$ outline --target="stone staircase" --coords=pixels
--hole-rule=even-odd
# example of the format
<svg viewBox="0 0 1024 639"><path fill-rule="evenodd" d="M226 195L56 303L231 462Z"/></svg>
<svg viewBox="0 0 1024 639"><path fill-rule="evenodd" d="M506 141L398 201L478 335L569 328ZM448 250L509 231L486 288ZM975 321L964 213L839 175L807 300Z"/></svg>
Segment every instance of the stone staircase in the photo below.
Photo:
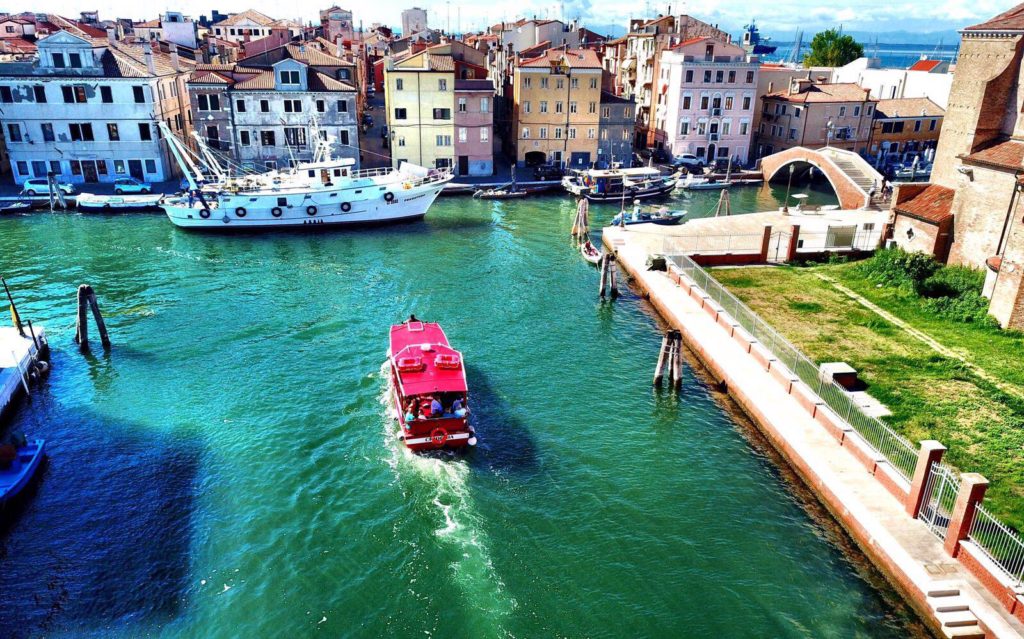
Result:
<svg viewBox="0 0 1024 639"><path fill-rule="evenodd" d="M882 180L882 175L856 153L838 149L827 148L818 150L821 154L829 159L835 167L845 174L850 181L867 197L874 187L876 194L867 208L878 208L882 203L880 199L881 195L880 191Z"/></svg>
<svg viewBox="0 0 1024 639"><path fill-rule="evenodd" d="M942 636L952 639L985 639L986 635L979 626L977 617L970 611L969 603L961 594L959 587L952 583L944 582L934 582L926 593L928 603L935 612L935 618L941 622Z"/></svg>

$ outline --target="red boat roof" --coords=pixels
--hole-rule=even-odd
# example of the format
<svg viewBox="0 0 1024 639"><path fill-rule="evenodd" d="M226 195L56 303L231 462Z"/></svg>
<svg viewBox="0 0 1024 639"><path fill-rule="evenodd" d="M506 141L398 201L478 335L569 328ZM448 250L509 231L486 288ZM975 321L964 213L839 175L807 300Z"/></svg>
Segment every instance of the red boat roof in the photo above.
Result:
<svg viewBox="0 0 1024 639"><path fill-rule="evenodd" d="M419 322L409 322L392 326L390 330L390 342L391 364L396 368L400 386L400 394L404 397L445 392L460 392L464 393L468 390L461 353L450 347L444 332L437 323ZM457 357L458 367L438 367L438 356ZM419 364L418 370L401 370L400 360L418 360Z"/></svg>

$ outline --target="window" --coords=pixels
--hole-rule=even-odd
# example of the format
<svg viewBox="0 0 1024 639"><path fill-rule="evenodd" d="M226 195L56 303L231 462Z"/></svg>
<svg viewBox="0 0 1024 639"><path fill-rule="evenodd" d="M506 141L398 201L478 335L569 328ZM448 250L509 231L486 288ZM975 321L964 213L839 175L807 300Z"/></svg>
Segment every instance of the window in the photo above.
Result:
<svg viewBox="0 0 1024 639"><path fill-rule="evenodd" d="M283 85L300 85L300 72L297 70L285 70L280 72L280 83Z"/></svg>
<svg viewBox="0 0 1024 639"><path fill-rule="evenodd" d="M350 144L349 131L343 129L339 131L339 139L341 144L346 146Z"/></svg>
<svg viewBox="0 0 1024 639"><path fill-rule="evenodd" d="M707 130L707 123L704 121L698 121L697 126L697 134L702 136L706 134Z"/></svg>
<svg viewBox="0 0 1024 639"><path fill-rule="evenodd" d="M683 109L687 109L687 110L691 108L691 105L692 97L688 95L687 95L683 97Z"/></svg>
<svg viewBox="0 0 1024 639"><path fill-rule="evenodd" d="M723 136L730 134L731 130L731 120L724 120L721 125L721 132Z"/></svg>
<svg viewBox="0 0 1024 639"><path fill-rule="evenodd" d="M525 101L523 104L523 113L531 113L531 105L530 101Z"/></svg>
<svg viewBox="0 0 1024 639"><path fill-rule="evenodd" d="M458 100L458 112L467 112L467 102L466 98L460 97Z"/></svg>
<svg viewBox="0 0 1024 639"><path fill-rule="evenodd" d="M61 174L62 172L61 167L61 163L58 161L50 161L50 171L56 174ZM105 161L104 164L104 169L105 167Z"/></svg>
<svg viewBox="0 0 1024 639"><path fill-rule="evenodd" d="M13 142L22 142L22 135L21 131L20 124L16 123L10 123L7 125L8 133L8 141Z"/></svg>
<svg viewBox="0 0 1024 639"><path fill-rule="evenodd" d="M722 83L724 80L724 71L722 70L717 70L716 72L715 79L716 83Z"/></svg>
<svg viewBox="0 0 1024 639"><path fill-rule="evenodd" d="M52 66L56 68L65 68L66 65L64 57L62 53L51 53L52 62Z"/></svg>
<svg viewBox="0 0 1024 639"><path fill-rule="evenodd" d="M548 102L543 100L541 101L540 102L540 108L539 112L542 113L547 113L548 111Z"/></svg>
<svg viewBox="0 0 1024 639"><path fill-rule="evenodd" d="M142 86L133 86L133 95L135 103L146 103L144 89Z"/></svg>
<svg viewBox="0 0 1024 639"><path fill-rule="evenodd" d="M545 77L540 79L540 88L544 89L548 88L549 85L548 78Z"/></svg>
<svg viewBox="0 0 1024 639"><path fill-rule="evenodd" d="M547 139L548 135L547 136L548 131L547 127L540 127L539 132L539 137L542 139Z"/></svg>
<svg viewBox="0 0 1024 639"><path fill-rule="evenodd" d="M726 95L724 102L724 108L727 110L731 110L733 107L733 95Z"/></svg>
<svg viewBox="0 0 1024 639"><path fill-rule="evenodd" d="M152 140L152 129L149 123L142 122L138 124L140 140L147 141Z"/></svg>
<svg viewBox="0 0 1024 639"><path fill-rule="evenodd" d="M728 73L728 82L731 83L735 83L736 81L736 71L731 69Z"/></svg>
<svg viewBox="0 0 1024 639"><path fill-rule="evenodd" d="M13 103L13 95L10 86L0 86L0 102L7 103Z"/></svg>
<svg viewBox="0 0 1024 639"><path fill-rule="evenodd" d="M604 141L607 141L608 137L608 129L604 127L601 131L600 135L600 139Z"/></svg>
<svg viewBox="0 0 1024 639"><path fill-rule="evenodd" d="M272 130L260 130L260 142L261 146L276 146L275 132Z"/></svg>
<svg viewBox="0 0 1024 639"><path fill-rule="evenodd" d="M69 53L69 66L76 69L82 67L82 61L80 53Z"/></svg>
<svg viewBox="0 0 1024 639"><path fill-rule="evenodd" d="M307 142L306 135L306 129L303 127L286 127L284 129L286 145L290 147L305 147Z"/></svg>
<svg viewBox="0 0 1024 639"><path fill-rule="evenodd" d="M589 139L595 139L596 135L596 129L591 127L592 128L588 128L588 132L587 137Z"/></svg>
<svg viewBox="0 0 1024 639"><path fill-rule="evenodd" d="M567 129L568 138L571 139L575 139L576 137L577 130L575 127L571 127Z"/></svg>
<svg viewBox="0 0 1024 639"><path fill-rule="evenodd" d="M395 81L395 90L397 91L401 91L404 89L404 85L403 80L402 78L396 78Z"/></svg>
<svg viewBox="0 0 1024 639"><path fill-rule="evenodd" d="M937 123L937 119L932 119L929 124L929 131L933 131L936 129Z"/></svg>
<svg viewBox="0 0 1024 639"><path fill-rule="evenodd" d="M789 133L789 139L791 140L795 140L797 136L797 130L794 128L790 128Z"/></svg>
<svg viewBox="0 0 1024 639"><path fill-rule="evenodd" d="M407 108L394 108L394 119L399 120L403 120L407 119Z"/></svg>
<svg viewBox="0 0 1024 639"><path fill-rule="evenodd" d="M591 78L590 81L590 88L595 90L598 86L598 82L597 78Z"/></svg>
<svg viewBox="0 0 1024 639"><path fill-rule="evenodd" d="M865 114L870 117L873 113L873 106L869 104L866 108Z"/></svg>
<svg viewBox="0 0 1024 639"><path fill-rule="evenodd" d="M83 103L88 102L84 85L61 85L62 92L64 103Z"/></svg>
<svg viewBox="0 0 1024 639"><path fill-rule="evenodd" d="M712 71L710 70L705 70L704 73L704 82L706 83L710 83L712 79Z"/></svg>
<svg viewBox="0 0 1024 639"><path fill-rule="evenodd" d="M348 113L348 100L337 100L337 111L340 113Z"/></svg>
<svg viewBox="0 0 1024 639"><path fill-rule="evenodd" d="M398 138L398 147L402 147L406 146L406 141L404 136L402 136Z"/></svg>
<svg viewBox="0 0 1024 639"><path fill-rule="evenodd" d="M524 127L522 130L521 134L521 138L524 139L530 139L530 130L528 127Z"/></svg>
<svg viewBox="0 0 1024 639"><path fill-rule="evenodd" d="M701 96L701 100L700 105L701 110L707 110L709 107L709 96L705 95Z"/></svg>
<svg viewBox="0 0 1024 639"><path fill-rule="evenodd" d="M746 84L750 84L754 82L754 71L750 70L752 71L747 71L746 76Z"/></svg>
<svg viewBox="0 0 1024 639"><path fill-rule="evenodd" d="M588 108L588 113L593 114L597 113L597 103L595 102L590 102Z"/></svg>
<svg viewBox="0 0 1024 639"><path fill-rule="evenodd" d="M798 107L794 107L794 116L797 120L801 117L802 109Z"/></svg>
<svg viewBox="0 0 1024 639"><path fill-rule="evenodd" d="M578 88L579 86L578 78L572 78L570 82L570 87L573 88ZM561 85L559 85L559 88L561 88Z"/></svg>
<svg viewBox="0 0 1024 639"><path fill-rule="evenodd" d="M441 78L443 79L438 79L438 90L441 91L447 91L447 79Z"/></svg>
<svg viewBox="0 0 1024 639"><path fill-rule="evenodd" d="M468 138L468 132L466 128L460 127L458 130L458 138L460 143L466 143Z"/></svg>
<svg viewBox="0 0 1024 639"><path fill-rule="evenodd" d="M443 108L434 108L433 111L433 120L451 120L451 110Z"/></svg>
<svg viewBox="0 0 1024 639"><path fill-rule="evenodd" d="M55 141L55 137L52 123L41 123L41 129L44 142L51 142Z"/></svg>
<svg viewBox="0 0 1024 639"><path fill-rule="evenodd" d="M523 84L524 88L529 88L533 85L532 84L531 78L527 77L523 79Z"/></svg>
<svg viewBox="0 0 1024 639"><path fill-rule="evenodd" d="M690 130L690 122L684 119L680 124L680 135L683 136L688 135Z"/></svg>
<svg viewBox="0 0 1024 639"><path fill-rule="evenodd" d="M743 110L750 110L752 102L752 98L749 96L744 96L743 99L743 107L742 105Z"/></svg>
<svg viewBox="0 0 1024 639"><path fill-rule="evenodd" d="M119 131L117 123L107 123L108 139L111 141L119 141Z"/></svg>
<svg viewBox="0 0 1024 639"><path fill-rule="evenodd" d="M747 135L749 128L749 123L745 121L741 121L740 126L740 135Z"/></svg>
<svg viewBox="0 0 1024 639"><path fill-rule="evenodd" d="M839 116L842 117L846 116L847 111L847 107L845 106L840 106L839 111Z"/></svg>
<svg viewBox="0 0 1024 639"><path fill-rule="evenodd" d="M91 123L71 123L69 126L70 137L72 141L94 141L94 138Z"/></svg>
<svg viewBox="0 0 1024 639"><path fill-rule="evenodd" d="M693 82L694 72L692 69L689 69L685 71L685 82L687 83L691 83Z"/></svg>
<svg viewBox="0 0 1024 639"><path fill-rule="evenodd" d="M562 135L563 129L560 127L555 127L554 132L554 138L557 139L562 139Z"/></svg>
<svg viewBox="0 0 1024 639"><path fill-rule="evenodd" d="M483 96L480 103L480 109L481 113L489 113L489 98Z"/></svg>
<svg viewBox="0 0 1024 639"><path fill-rule="evenodd" d="M853 116L860 116L861 108L859 105L858 106L854 106L853 111Z"/></svg>
<svg viewBox="0 0 1024 639"><path fill-rule="evenodd" d="M156 164L155 160L151 159L145 159L145 172L148 174L156 174L157 172Z"/></svg>
<svg viewBox="0 0 1024 639"><path fill-rule="evenodd" d="M251 139L250 132L246 130L239 131L239 142L241 146L251 146Z"/></svg>
<svg viewBox="0 0 1024 639"><path fill-rule="evenodd" d="M485 127L479 129L480 142L489 142L489 130Z"/></svg>
<svg viewBox="0 0 1024 639"><path fill-rule="evenodd" d="M287 113L302 113L302 105L301 100L293 99L286 99L283 101L284 105L284 111Z"/></svg>
<svg viewBox="0 0 1024 639"><path fill-rule="evenodd" d="M441 147L451 146L452 140L451 136L447 135L436 135L436 146Z"/></svg>
<svg viewBox="0 0 1024 639"><path fill-rule="evenodd" d="M914 131L915 132L920 132L922 124L922 120L915 120Z"/></svg>
<svg viewBox="0 0 1024 639"><path fill-rule="evenodd" d="M219 97L217 94L197 94L197 107L198 111L220 111Z"/></svg>

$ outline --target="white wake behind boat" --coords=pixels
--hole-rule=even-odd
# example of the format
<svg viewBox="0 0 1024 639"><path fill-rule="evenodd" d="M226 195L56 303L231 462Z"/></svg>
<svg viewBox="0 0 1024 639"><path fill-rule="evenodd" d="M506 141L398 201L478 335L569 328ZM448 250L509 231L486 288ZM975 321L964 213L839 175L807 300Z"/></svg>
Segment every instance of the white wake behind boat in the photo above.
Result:
<svg viewBox="0 0 1024 639"><path fill-rule="evenodd" d="M118 212L150 210L158 209L163 196L159 194L119 195L103 195L87 193L82 193L76 197L76 208L81 211Z"/></svg>
<svg viewBox="0 0 1024 639"><path fill-rule="evenodd" d="M285 227L386 223L422 218L443 188L453 177L450 171L432 170L405 162L398 170L392 168L353 170L354 159L332 159L330 152L331 139L321 138L314 123L311 138L317 141L313 162L299 163L292 169L238 177L228 175L198 137L197 142L213 177L210 181L191 159L187 148L167 129L163 132L190 186L189 194L165 199L162 206L171 222L180 227L237 230Z"/></svg>

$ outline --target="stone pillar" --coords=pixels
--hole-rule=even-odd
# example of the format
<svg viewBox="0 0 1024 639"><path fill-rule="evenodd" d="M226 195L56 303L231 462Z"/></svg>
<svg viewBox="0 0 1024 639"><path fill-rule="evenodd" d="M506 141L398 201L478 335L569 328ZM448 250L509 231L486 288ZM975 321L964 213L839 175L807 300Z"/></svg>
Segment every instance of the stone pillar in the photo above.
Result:
<svg viewBox="0 0 1024 639"><path fill-rule="evenodd" d="M765 225L764 230L761 247L760 260L763 263L767 263L773 227L770 225Z"/></svg>
<svg viewBox="0 0 1024 639"><path fill-rule="evenodd" d="M791 232L787 254L787 262L792 262L796 258L800 229L800 225L792 225Z"/></svg>
<svg viewBox="0 0 1024 639"><path fill-rule="evenodd" d="M952 557L956 557L960 548L960 542L967 538L976 512L976 507L982 500L988 485L988 480L983 476L977 473L966 473L961 476L961 484L950 520L946 535L944 544L947 554Z"/></svg>
<svg viewBox="0 0 1024 639"><path fill-rule="evenodd" d="M934 440L925 440L920 443L919 453L910 488L907 501L905 505L907 514L916 519L921 508L924 497L924 491L931 473L932 464L941 461L943 454L948 449L939 442Z"/></svg>

